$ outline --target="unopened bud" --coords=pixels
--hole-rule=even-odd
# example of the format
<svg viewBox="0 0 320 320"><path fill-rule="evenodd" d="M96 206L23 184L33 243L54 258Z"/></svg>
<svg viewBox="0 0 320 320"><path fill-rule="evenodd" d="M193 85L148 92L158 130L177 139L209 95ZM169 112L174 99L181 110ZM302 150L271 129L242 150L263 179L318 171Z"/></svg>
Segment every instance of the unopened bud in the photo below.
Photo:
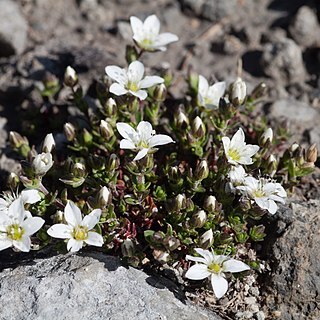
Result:
<svg viewBox="0 0 320 320"><path fill-rule="evenodd" d="M258 99L266 95L267 91L267 85L263 82L259 84L254 88L254 89L251 94L251 97L254 99Z"/></svg>
<svg viewBox="0 0 320 320"><path fill-rule="evenodd" d="M20 181L19 177L17 176L18 175L17 174L13 173L13 172L9 174L7 182L8 186L13 190L15 190L17 187Z"/></svg>
<svg viewBox="0 0 320 320"><path fill-rule="evenodd" d="M153 250L153 254L152 252L154 258L159 262L163 264L167 263L170 259L170 254L167 252L166 252L159 250L155 250L157 249Z"/></svg>
<svg viewBox="0 0 320 320"><path fill-rule="evenodd" d="M244 81L239 77L238 77L235 82L233 82L230 86L230 101L236 106L242 105L245 100L246 96L246 85Z"/></svg>
<svg viewBox="0 0 320 320"><path fill-rule="evenodd" d="M208 249L213 243L214 238L213 237L213 233L212 229L210 229L204 233L200 238L199 245L204 249Z"/></svg>
<svg viewBox="0 0 320 320"><path fill-rule="evenodd" d="M53 137L52 133L48 134L47 134L43 142L42 151L45 152L52 152L52 151L55 147L55 141Z"/></svg>
<svg viewBox="0 0 320 320"><path fill-rule="evenodd" d="M272 128L268 128L261 136L259 140L259 143L261 147L266 147L270 145L272 143L273 139L273 132Z"/></svg>
<svg viewBox="0 0 320 320"><path fill-rule="evenodd" d="M82 132L83 140L85 144L86 145L90 145L92 143L93 137L91 133L85 128L84 128Z"/></svg>
<svg viewBox="0 0 320 320"><path fill-rule="evenodd" d="M110 116L114 116L116 114L117 110L117 106L116 102L113 98L109 98L106 102L104 108L106 115L110 117Z"/></svg>
<svg viewBox="0 0 320 320"><path fill-rule="evenodd" d="M195 171L194 176L197 181L201 181L207 178L209 174L209 169L208 164L206 160L202 160L197 166Z"/></svg>
<svg viewBox="0 0 320 320"><path fill-rule="evenodd" d="M184 130L188 127L189 123L189 120L185 114L180 110L179 111L179 112L175 114L174 119L176 127L178 127L180 129Z"/></svg>
<svg viewBox="0 0 320 320"><path fill-rule="evenodd" d="M308 149L306 155L306 161L310 163L315 163L317 161L318 153L317 147L316 144L312 144Z"/></svg>
<svg viewBox="0 0 320 320"><path fill-rule="evenodd" d="M66 69L64 76L64 84L69 87L73 87L77 84L78 80L78 78L76 72L72 67L68 66Z"/></svg>
<svg viewBox="0 0 320 320"><path fill-rule="evenodd" d="M289 149L293 154L297 152L298 151L299 153L300 145L296 143L293 143L290 147Z"/></svg>
<svg viewBox="0 0 320 320"><path fill-rule="evenodd" d="M84 165L84 164L78 162L76 163L72 166L72 173L75 177L82 178L80 177L85 177L86 173L86 169Z"/></svg>
<svg viewBox="0 0 320 320"><path fill-rule="evenodd" d="M267 159L267 172L271 175L269 176L274 176L275 172L276 173L278 165L278 162L274 155L271 154Z"/></svg>
<svg viewBox="0 0 320 320"><path fill-rule="evenodd" d="M134 61L138 59L139 55L136 48L134 47L136 46L127 45L126 47L126 51L125 55L127 63L129 64Z"/></svg>
<svg viewBox="0 0 320 320"><path fill-rule="evenodd" d="M109 189L105 186L103 186L100 190L98 194L98 205L102 207L108 205L111 199L111 194Z"/></svg>
<svg viewBox="0 0 320 320"><path fill-rule="evenodd" d="M120 164L120 161L116 154L111 154L109 158L108 165L108 166L109 171L114 171L118 169Z"/></svg>
<svg viewBox="0 0 320 320"><path fill-rule="evenodd" d="M121 245L121 251L123 256L126 257L130 257L134 256L135 252L135 246L134 242L130 239L126 239Z"/></svg>
<svg viewBox="0 0 320 320"><path fill-rule="evenodd" d="M109 140L114 134L114 132L111 126L107 121L103 120L101 120L100 126L100 130L101 136L107 140Z"/></svg>
<svg viewBox="0 0 320 320"><path fill-rule="evenodd" d="M74 126L70 123L65 123L64 128L64 132L66 137L68 141L73 141L75 139L76 131Z"/></svg>
<svg viewBox="0 0 320 320"><path fill-rule="evenodd" d="M165 100L167 95L167 89L164 83L157 85L154 90L154 94L153 95L155 100L161 102Z"/></svg>
<svg viewBox="0 0 320 320"><path fill-rule="evenodd" d="M176 182L174 181L178 181L181 177L181 175L177 166L172 166L174 167L170 167L168 171L168 176L170 180Z"/></svg>
<svg viewBox="0 0 320 320"><path fill-rule="evenodd" d="M174 207L175 211L180 211L181 209L185 209L186 205L186 197L187 196L180 194L176 196L174 202Z"/></svg>
<svg viewBox="0 0 320 320"><path fill-rule="evenodd" d="M205 211L204 210L200 210L192 215L191 222L192 226L196 228L201 228L205 223L207 219L207 215Z"/></svg>
<svg viewBox="0 0 320 320"><path fill-rule="evenodd" d="M9 138L10 143L13 148L19 148L23 145L28 145L29 143L27 138L25 137L23 137L18 133L14 131L10 131Z"/></svg>
<svg viewBox="0 0 320 320"><path fill-rule="evenodd" d="M242 211L248 211L250 210L252 206L251 207L251 203L250 199L249 199L245 197L241 197L239 201L239 205Z"/></svg>
<svg viewBox="0 0 320 320"><path fill-rule="evenodd" d="M214 213L215 212L216 208L217 201L215 196L209 195L211 196L209 196L205 199L204 204L203 206L205 210L206 210L210 213Z"/></svg>
<svg viewBox="0 0 320 320"><path fill-rule="evenodd" d="M180 240L172 236L169 236L164 239L163 243L168 250L171 251L176 250L180 245Z"/></svg>
<svg viewBox="0 0 320 320"><path fill-rule="evenodd" d="M51 153L47 152L48 153L43 153L36 155L32 162L32 167L34 171L35 174L40 176L44 175L49 171L53 164L52 156Z"/></svg>
<svg viewBox="0 0 320 320"><path fill-rule="evenodd" d="M206 132L206 128L203 122L199 116L198 116L193 120L192 124L191 129L192 127L192 133L195 138L202 138L204 137Z"/></svg>

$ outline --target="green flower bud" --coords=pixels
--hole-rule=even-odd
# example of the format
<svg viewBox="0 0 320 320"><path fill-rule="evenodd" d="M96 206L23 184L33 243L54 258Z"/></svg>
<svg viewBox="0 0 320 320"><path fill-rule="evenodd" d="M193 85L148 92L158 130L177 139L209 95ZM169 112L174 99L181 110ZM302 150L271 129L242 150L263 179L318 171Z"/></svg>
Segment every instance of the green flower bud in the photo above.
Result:
<svg viewBox="0 0 320 320"><path fill-rule="evenodd" d="M179 211L183 209L185 209L186 205L186 196L184 194L180 194L176 196L174 202L174 210L178 212Z"/></svg>
<svg viewBox="0 0 320 320"><path fill-rule="evenodd" d="M259 140L259 145L264 148L270 146L273 140L273 132L272 128L268 128L261 136Z"/></svg>
<svg viewBox="0 0 320 320"><path fill-rule="evenodd" d="M14 131L10 131L9 136L9 140L12 147L18 149L22 146L25 145L29 145L28 139L25 137L23 137L18 133Z"/></svg>
<svg viewBox="0 0 320 320"><path fill-rule="evenodd" d="M239 201L239 205L242 211L246 211L245 212L250 210L252 206L251 207L251 203L250 199L249 199L245 197L241 197Z"/></svg>
<svg viewBox="0 0 320 320"><path fill-rule="evenodd" d="M85 145L90 145L92 143L93 137L91 133L85 128L84 128L82 132L82 134L83 140Z"/></svg>
<svg viewBox="0 0 320 320"><path fill-rule="evenodd" d="M166 248L170 251L176 250L180 245L180 243L179 239L176 238L172 236L168 236L164 239L163 243Z"/></svg>
<svg viewBox="0 0 320 320"><path fill-rule="evenodd" d="M191 127L192 131L192 135L196 138L200 139L204 137L206 132L206 128L203 122L199 116L197 116L193 121Z"/></svg>
<svg viewBox="0 0 320 320"><path fill-rule="evenodd" d="M194 178L198 181L201 181L207 178L209 174L209 169L208 164L206 160L203 160L199 162L197 166L194 174Z"/></svg>
<svg viewBox="0 0 320 320"><path fill-rule="evenodd" d="M117 106L116 102L113 98L109 98L106 102L104 106L104 110L107 116L111 117L112 116L116 115L117 111Z"/></svg>
<svg viewBox="0 0 320 320"><path fill-rule="evenodd" d="M246 85L244 81L239 77L238 76L237 80L230 85L230 91L229 89L230 101L231 101L233 105L237 106L242 105L245 100L246 96Z"/></svg>
<svg viewBox="0 0 320 320"><path fill-rule="evenodd" d="M207 215L205 211L203 210L201 210L193 214L191 219L191 223L194 228L202 228L205 223L207 219Z"/></svg>
<svg viewBox="0 0 320 320"><path fill-rule="evenodd" d="M203 206L205 210L206 210L210 213L214 213L216 210L217 201L215 196L209 195L211 196L209 196L205 199L204 204Z"/></svg>
<svg viewBox="0 0 320 320"><path fill-rule="evenodd" d="M118 169L120 165L120 161L116 154L111 154L109 158L108 164L108 168L110 171L114 171Z"/></svg>
<svg viewBox="0 0 320 320"><path fill-rule="evenodd" d="M72 67L68 66L66 69L64 76L64 84L67 86L72 88L73 87L77 84L78 80L78 77L75 71Z"/></svg>
<svg viewBox="0 0 320 320"><path fill-rule="evenodd" d="M270 176L274 176L277 170L278 166L278 162L274 155L271 154L267 159L267 172L268 172Z"/></svg>
<svg viewBox="0 0 320 320"><path fill-rule="evenodd" d="M126 257L133 257L135 253L136 250L134 242L130 239L126 239L121 245L121 251L123 256Z"/></svg>
<svg viewBox="0 0 320 320"><path fill-rule="evenodd" d="M68 141L73 141L75 139L76 133L75 127L70 123L65 123L64 128L64 132L66 137Z"/></svg>
<svg viewBox="0 0 320 320"><path fill-rule="evenodd" d="M111 125L106 121L105 120L101 120L99 130L100 128L100 132L101 136L107 140L110 140L111 137L114 136L114 132Z"/></svg>
<svg viewBox="0 0 320 320"><path fill-rule="evenodd" d="M189 125L189 120L185 114L180 110L174 115L174 122L176 127L182 130L185 130Z"/></svg>
<svg viewBox="0 0 320 320"><path fill-rule="evenodd" d="M214 240L213 236L213 232L212 229L210 229L203 234L202 234L199 240L199 244L201 248L206 249L208 249L212 245Z"/></svg>
<svg viewBox="0 0 320 320"><path fill-rule="evenodd" d="M259 226L253 226L250 230L249 234L251 239L254 241L263 241L266 234L264 233L265 229L265 226L261 225L257 225Z"/></svg>
<svg viewBox="0 0 320 320"><path fill-rule="evenodd" d="M306 161L310 163L315 163L317 160L318 156L318 152L316 144L312 144L308 149L306 155Z"/></svg>
<svg viewBox="0 0 320 320"><path fill-rule="evenodd" d="M252 99L258 99L266 95L267 89L267 85L263 82L259 84L255 87L250 96L251 96Z"/></svg>
<svg viewBox="0 0 320 320"><path fill-rule="evenodd" d="M167 95L167 89L164 83L157 85L154 90L153 96L156 101L161 102L165 100Z"/></svg>
<svg viewBox="0 0 320 320"><path fill-rule="evenodd" d="M104 207L110 203L112 196L110 190L105 186L103 186L98 193L97 198L98 201L97 202L99 207Z"/></svg>
<svg viewBox="0 0 320 320"><path fill-rule="evenodd" d="M76 163L72 166L72 173L74 176L79 178L87 176L86 175L86 169L84 165L84 164L78 162Z"/></svg>
<svg viewBox="0 0 320 320"><path fill-rule="evenodd" d="M18 176L14 173L13 172L9 174L7 181L8 187L10 187L10 189L14 190L18 187L20 180Z"/></svg>

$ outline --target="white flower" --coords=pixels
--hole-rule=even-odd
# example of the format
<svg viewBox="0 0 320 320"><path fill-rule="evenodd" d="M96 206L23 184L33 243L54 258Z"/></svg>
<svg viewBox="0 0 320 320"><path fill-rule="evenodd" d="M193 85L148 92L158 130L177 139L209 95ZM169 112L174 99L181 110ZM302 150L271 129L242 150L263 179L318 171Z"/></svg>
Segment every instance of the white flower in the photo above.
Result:
<svg viewBox="0 0 320 320"><path fill-rule="evenodd" d="M8 212L8 209L12 202L16 200L17 199L22 199L23 204L33 204L41 200L38 190L32 189L26 189L21 192L21 194L9 193L4 193L2 197L0 197L0 211L3 211Z"/></svg>
<svg viewBox="0 0 320 320"><path fill-rule="evenodd" d="M68 66L65 71L64 78L64 82L66 86L72 87L77 84L78 80L78 78L75 70L70 66Z"/></svg>
<svg viewBox="0 0 320 320"><path fill-rule="evenodd" d="M242 104L244 101L246 97L246 85L244 81L239 77L238 77L235 82L232 83L230 87L230 99L234 105L235 104L237 106Z"/></svg>
<svg viewBox="0 0 320 320"><path fill-rule="evenodd" d="M97 209L93 210L89 215L87 215L82 219L81 211L75 204L69 201L66 206L64 210L64 216L67 224L56 224L50 227L46 232L52 237L62 239L69 239L67 243L67 250L73 252L77 252L83 247L84 243L95 246L101 247L103 244L103 239L101 235L96 232L92 230L99 221L100 220L101 210Z"/></svg>
<svg viewBox="0 0 320 320"><path fill-rule="evenodd" d="M259 146L255 145L247 144L245 142L245 136L243 131L240 127L230 141L230 137L223 137L222 140L226 157L227 157L229 163L235 165L241 164L245 165L249 165L253 163L253 160L250 158L259 150Z"/></svg>
<svg viewBox="0 0 320 320"><path fill-rule="evenodd" d="M214 109L218 109L219 105L220 98L224 95L226 87L226 83L224 82L218 82L210 86L206 78L201 75L199 75L198 90L198 97L200 104L208 108Z"/></svg>
<svg viewBox="0 0 320 320"><path fill-rule="evenodd" d="M9 207L7 212L4 211L0 212L0 251L10 247L14 247L16 249L21 251L26 252L30 251L31 241L30 236L37 232L43 225L45 221L39 217L32 217L31 214L24 209L24 204L21 197L12 202Z"/></svg>
<svg viewBox="0 0 320 320"><path fill-rule="evenodd" d="M261 178L258 180L253 177L246 177L243 185L236 188L241 191L241 193L254 201L260 208L267 210L272 214L275 214L278 208L276 202L285 203L283 198L287 197L286 191L284 189L281 184L268 181L268 180Z"/></svg>
<svg viewBox="0 0 320 320"><path fill-rule="evenodd" d="M123 95L129 93L137 97L141 100L147 99L147 91L142 90L164 82L164 79L158 76L147 76L143 78L144 74L144 65L138 61L134 61L129 65L128 69L123 69L117 66L112 65L105 68L105 72L109 77L117 82L112 84L109 89L110 92L118 96Z"/></svg>
<svg viewBox="0 0 320 320"><path fill-rule="evenodd" d="M50 152L43 152L43 153L36 155L32 162L32 166L36 175L43 175L47 173L47 171L49 171L53 164L52 156Z"/></svg>
<svg viewBox="0 0 320 320"><path fill-rule="evenodd" d="M229 272L233 273L245 271L250 269L250 267L244 263L240 261L233 259L223 255L216 255L212 252L200 248L196 248L195 251L203 257L195 257L187 255L186 259L191 261L200 262L194 265L189 269L185 275L188 279L195 280L200 280L204 279L208 277L210 278L213 290L217 298L219 299L227 292L228 288L228 283L225 277L225 273Z"/></svg>
<svg viewBox="0 0 320 320"><path fill-rule="evenodd" d="M52 133L48 134L47 134L44 140L42 149L44 153L45 152L51 152L55 146L55 141L53 137Z"/></svg>
<svg viewBox="0 0 320 320"><path fill-rule="evenodd" d="M165 51L167 45L180 39L177 36L171 33L163 33L159 34L160 28L160 21L155 15L151 15L146 18L144 22L143 22L135 16L131 16L130 19L131 26L133 33L133 38L139 47L145 50L150 51L157 51L155 50Z"/></svg>
<svg viewBox="0 0 320 320"><path fill-rule="evenodd" d="M228 190L233 193L236 191L236 187L244 184L245 178L247 175L244 168L240 165L236 166L232 166L228 174L229 180L230 180L228 184L227 185L227 190Z"/></svg>
<svg viewBox="0 0 320 320"><path fill-rule="evenodd" d="M148 152L153 151L155 146L163 145L174 142L170 136L161 134L155 134L155 132L152 128L152 126L149 122L145 121L141 121L138 125L136 130L129 125L121 122L116 124L117 129L120 134L123 138L120 142L120 149L130 149L139 152L133 160L134 161L139 160L146 156Z"/></svg>

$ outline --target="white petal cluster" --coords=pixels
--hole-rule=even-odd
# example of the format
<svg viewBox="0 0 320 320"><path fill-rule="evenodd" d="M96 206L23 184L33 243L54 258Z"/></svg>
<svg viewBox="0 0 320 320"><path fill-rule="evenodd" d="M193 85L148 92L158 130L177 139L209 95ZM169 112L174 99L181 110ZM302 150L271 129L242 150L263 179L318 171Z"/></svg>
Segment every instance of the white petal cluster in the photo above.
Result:
<svg viewBox="0 0 320 320"><path fill-rule="evenodd" d="M226 83L224 82L218 82L210 86L207 80L204 76L200 75L199 74L198 91L198 99L200 104L210 109L216 109L219 107L219 103L220 99L224 95L226 88Z"/></svg>
<svg viewBox="0 0 320 320"><path fill-rule="evenodd" d="M40 176L44 175L49 171L53 164L53 161L52 156L50 152L43 152L43 153L36 155L32 162L32 166L34 170L35 174Z"/></svg>
<svg viewBox="0 0 320 320"><path fill-rule="evenodd" d="M194 265L186 272L185 277L192 280L200 280L204 279L208 277L210 278L213 290L217 298L219 299L224 296L228 289L228 283L225 277L225 273L233 273L245 271L250 269L249 266L242 262L224 255L215 255L213 252L199 248L194 249L201 257L195 257L188 255L186 257L187 260L198 262L198 263Z"/></svg>
<svg viewBox="0 0 320 320"><path fill-rule="evenodd" d="M158 50L162 51L166 51L166 46L171 43L179 40L177 36L171 33L160 33L160 22L156 15L151 15L146 18L144 22L134 16L130 16L130 21L133 34L133 38L137 45L142 49L148 51L154 51Z"/></svg>
<svg viewBox="0 0 320 320"><path fill-rule="evenodd" d="M141 121L138 125L136 130L128 124L120 122L116 124L117 129L120 134L123 138L120 142L120 149L128 149L138 151L138 153L133 160L134 161L139 160L146 156L154 147L174 142L170 136L162 134L156 134L152 127L150 123L146 121Z"/></svg>
<svg viewBox="0 0 320 320"><path fill-rule="evenodd" d="M144 77L144 66L141 62L137 61L133 61L128 67L128 69L124 69L114 65L105 67L106 74L113 80L117 82L111 85L109 89L110 92L118 96L124 95L129 93L137 97L141 100L145 100L148 95L146 90L142 90L164 82L164 79L158 76L148 76Z"/></svg>
<svg viewBox="0 0 320 320"><path fill-rule="evenodd" d="M234 135L230 141L230 137L223 137L222 140L225 153L227 159L230 164L236 165L240 164L245 165L249 165L253 163L252 156L259 150L259 146L255 145L247 144L245 142L245 136L243 131L240 127Z"/></svg>
<svg viewBox="0 0 320 320"><path fill-rule="evenodd" d="M23 200L21 196L10 204L7 211L0 211L0 251L8 248L12 247L17 250L25 252L30 252L31 242L30 236L37 232L43 225L45 221L39 217L32 217L31 213L25 210Z"/></svg>
<svg viewBox="0 0 320 320"><path fill-rule="evenodd" d="M232 166L228 174L229 182L227 185L226 190L231 192L234 193L236 192L236 187L239 186L243 185L246 177L247 175L244 168L240 165L236 166Z"/></svg>
<svg viewBox="0 0 320 320"><path fill-rule="evenodd" d="M0 212L3 211L8 212L8 209L12 202L16 200L17 199L22 199L23 204L33 204L41 200L40 194L39 194L38 190L32 189L24 189L20 194L8 193L4 193L2 197L0 197Z"/></svg>
<svg viewBox="0 0 320 320"><path fill-rule="evenodd" d="M244 179L244 185L236 187L244 196L245 196L252 200L261 208L268 211L271 214L275 214L278 208L276 202L285 203L284 198L286 198L287 194L283 187L282 187L280 183L271 182L263 178L257 179L253 177L249 176Z"/></svg>
<svg viewBox="0 0 320 320"><path fill-rule="evenodd" d="M101 247L103 244L103 239L101 235L94 231L92 231L96 224L99 222L101 214L101 209L96 209L82 219L82 215L80 209L73 203L69 201L66 206L64 210L64 217L67 223L68 224L56 224L50 227L46 232L52 237L62 239L68 239L67 246L67 250L73 252L77 252L82 248L84 244L96 246Z"/></svg>

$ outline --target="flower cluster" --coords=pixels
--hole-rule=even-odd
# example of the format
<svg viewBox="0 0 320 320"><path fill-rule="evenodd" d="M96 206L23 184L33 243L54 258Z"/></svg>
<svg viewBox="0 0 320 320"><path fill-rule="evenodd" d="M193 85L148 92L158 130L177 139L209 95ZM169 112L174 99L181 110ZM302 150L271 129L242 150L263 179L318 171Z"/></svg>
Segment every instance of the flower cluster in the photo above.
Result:
<svg viewBox="0 0 320 320"><path fill-rule="evenodd" d="M218 299L225 295L234 273L260 268L256 243L265 239L265 222L270 214L275 214L279 203L284 203L287 195L285 189L296 185L300 178L312 172L317 158L317 149L313 145L306 151L297 144L285 148L287 134L282 127L272 131L254 108L265 94L265 84L259 84L248 95L246 85L240 76L241 71L232 83L221 81L210 83L205 77L190 70L187 76L187 90L182 97L175 98L170 92L174 76L170 69L161 69L158 75L151 75L154 71L146 69L142 61L144 56L167 50L168 45L179 39L171 33L160 33L160 22L154 14L142 21L136 17L130 17L133 41L126 49L127 66L106 66L105 75L96 85L96 99L88 98L75 69L68 66L64 76L64 85L71 89L70 104L76 106L77 112L67 119L62 119L65 139L58 133L47 135L39 148L30 145L27 137L15 132L10 132L10 141L13 148L23 159L21 173L9 175L8 186L13 192L5 192L0 200L0 250L11 248L22 251L37 250L49 245L60 251L64 250L76 252L88 245L100 248L105 252L120 256L133 266L141 266L147 263L174 268L187 279L200 281L210 277L212 290ZM51 101L59 100L60 83L54 85L42 94ZM197 262L192 267L188 261Z"/></svg>

